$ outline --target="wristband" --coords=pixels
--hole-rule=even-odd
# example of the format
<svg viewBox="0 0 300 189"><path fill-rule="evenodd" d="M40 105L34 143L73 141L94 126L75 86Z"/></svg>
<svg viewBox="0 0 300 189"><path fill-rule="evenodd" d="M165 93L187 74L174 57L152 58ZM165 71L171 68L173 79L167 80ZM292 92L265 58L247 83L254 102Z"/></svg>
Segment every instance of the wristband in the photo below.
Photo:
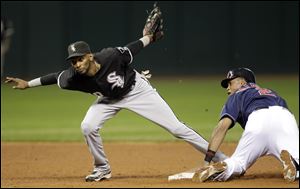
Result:
<svg viewBox="0 0 300 189"><path fill-rule="evenodd" d="M138 40L142 41L144 47L146 47L150 42L150 38L147 36L145 36L141 38Z"/></svg>
<svg viewBox="0 0 300 189"><path fill-rule="evenodd" d="M37 79L34 79L28 82L28 86L30 87L34 87L42 85L41 83L41 79L39 78L35 78Z"/></svg>
<svg viewBox="0 0 300 189"><path fill-rule="evenodd" d="M213 158L214 157L216 152L213 151L208 149L206 153L205 159L204 160L209 163L210 163Z"/></svg>

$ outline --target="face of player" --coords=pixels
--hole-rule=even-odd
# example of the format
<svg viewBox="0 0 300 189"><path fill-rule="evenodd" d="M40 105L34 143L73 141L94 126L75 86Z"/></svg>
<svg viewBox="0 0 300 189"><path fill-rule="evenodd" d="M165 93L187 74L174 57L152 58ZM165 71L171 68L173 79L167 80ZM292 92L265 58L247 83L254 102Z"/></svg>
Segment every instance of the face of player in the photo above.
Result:
<svg viewBox="0 0 300 189"><path fill-rule="evenodd" d="M86 54L86 55L80 57L76 57L71 60L71 63L72 65L79 74L87 74L89 72L90 66L93 60L93 58L90 54Z"/></svg>
<svg viewBox="0 0 300 189"><path fill-rule="evenodd" d="M246 84L246 82L244 78L238 77L234 79L233 79L228 82L228 86L226 90L227 90L227 94L230 95L234 93L239 89L245 84Z"/></svg>

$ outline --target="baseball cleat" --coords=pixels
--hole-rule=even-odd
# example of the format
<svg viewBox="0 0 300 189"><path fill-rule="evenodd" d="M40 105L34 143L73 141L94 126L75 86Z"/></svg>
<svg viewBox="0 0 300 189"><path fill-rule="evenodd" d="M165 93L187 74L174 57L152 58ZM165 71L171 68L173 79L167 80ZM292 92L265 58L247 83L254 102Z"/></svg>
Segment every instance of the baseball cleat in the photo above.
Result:
<svg viewBox="0 0 300 189"><path fill-rule="evenodd" d="M291 182L295 181L297 172L295 165L293 162L292 158L289 152L285 150L282 150L280 154L281 161L283 165L283 175L285 180L289 182Z"/></svg>
<svg viewBox="0 0 300 189"><path fill-rule="evenodd" d="M224 162L219 162L206 166L199 170L195 172L194 177L193 175L192 181L197 182L205 182L206 180L214 178L216 175L222 172L227 169L227 164Z"/></svg>
<svg viewBox="0 0 300 189"><path fill-rule="evenodd" d="M95 182L107 179L110 179L111 177L111 172L110 170L106 172L102 172L101 170L95 169L94 169L92 173L85 178L86 182L92 182L96 181Z"/></svg>

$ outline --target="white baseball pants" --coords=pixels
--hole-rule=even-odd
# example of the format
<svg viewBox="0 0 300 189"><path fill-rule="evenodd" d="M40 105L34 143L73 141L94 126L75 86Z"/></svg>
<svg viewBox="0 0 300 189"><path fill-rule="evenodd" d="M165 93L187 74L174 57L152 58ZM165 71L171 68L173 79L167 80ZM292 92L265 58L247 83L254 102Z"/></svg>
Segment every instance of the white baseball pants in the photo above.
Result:
<svg viewBox="0 0 300 189"><path fill-rule="evenodd" d="M271 155L280 160L280 156L281 150L287 150L299 165L299 129L294 115L284 108L279 106L272 106L267 109L263 109L257 110L251 113L242 136L235 151L231 157L223 161L227 163L227 169L215 178L214 180L223 181L228 180L231 176L240 175L244 173L251 165L253 165L258 158L265 155Z"/></svg>

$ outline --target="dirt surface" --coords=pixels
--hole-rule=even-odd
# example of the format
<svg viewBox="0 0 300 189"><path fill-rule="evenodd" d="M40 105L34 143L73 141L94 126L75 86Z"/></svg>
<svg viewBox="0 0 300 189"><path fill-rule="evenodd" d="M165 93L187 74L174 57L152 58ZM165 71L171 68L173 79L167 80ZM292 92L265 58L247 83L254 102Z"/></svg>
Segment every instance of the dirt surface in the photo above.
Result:
<svg viewBox="0 0 300 189"><path fill-rule="evenodd" d="M112 188L124 187L139 188L147 187L175 188L193 187L202 188L218 187L235 188L251 187L264 188L286 188L299 188L299 181L292 183L288 183L283 180L281 173L282 168L280 162L272 157L265 157L261 158L248 170L246 174L242 177L225 182L216 182L194 183L188 180L175 181L169 182L167 179L169 175L181 172L200 166L204 155L197 151L191 146L184 142L154 143L104 143L105 150L110 162L113 177L109 180L98 182L86 183L84 177L91 172L93 160L85 143L27 143L1 142L1 187L48 187L52 188L59 187ZM222 144L221 150L227 154L232 154L237 144Z"/></svg>

